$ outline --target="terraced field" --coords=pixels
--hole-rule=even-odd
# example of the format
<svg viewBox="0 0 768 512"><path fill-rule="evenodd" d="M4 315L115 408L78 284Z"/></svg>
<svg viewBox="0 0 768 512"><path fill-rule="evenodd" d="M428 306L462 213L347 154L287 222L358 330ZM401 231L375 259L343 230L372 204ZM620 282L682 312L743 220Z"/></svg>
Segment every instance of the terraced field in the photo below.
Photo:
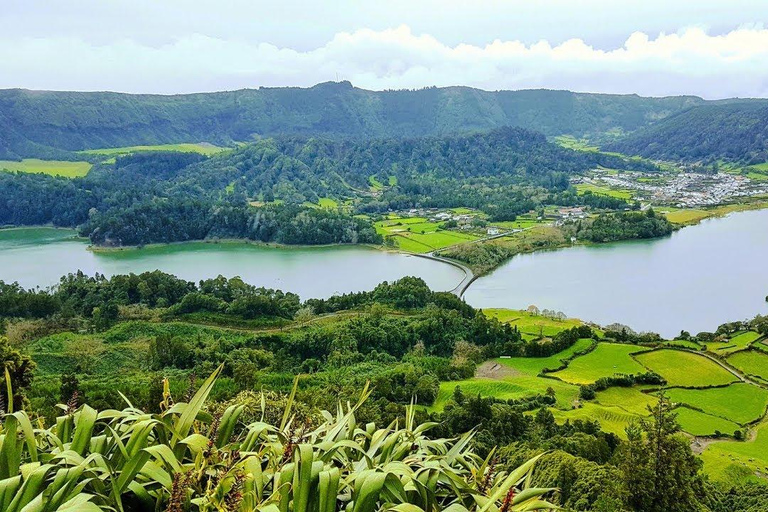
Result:
<svg viewBox="0 0 768 512"><path fill-rule="evenodd" d="M635 359L650 370L657 373L667 380L668 386L695 387L703 387L724 385L737 381L738 378L714 362L700 355L694 353L670 349L663 349L636 355Z"/></svg>
<svg viewBox="0 0 768 512"><path fill-rule="evenodd" d="M590 384L603 377L608 377L618 374L644 374L647 370L630 355L643 349L637 346L623 344L601 343L593 351L583 356L578 357L571 361L567 368L551 375L571 384Z"/></svg>

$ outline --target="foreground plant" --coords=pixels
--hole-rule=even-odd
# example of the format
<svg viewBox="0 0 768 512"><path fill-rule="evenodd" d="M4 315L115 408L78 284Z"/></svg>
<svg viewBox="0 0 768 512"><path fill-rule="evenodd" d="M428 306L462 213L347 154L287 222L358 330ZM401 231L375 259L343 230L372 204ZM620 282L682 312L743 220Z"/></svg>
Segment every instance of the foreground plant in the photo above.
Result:
<svg viewBox="0 0 768 512"><path fill-rule="evenodd" d="M414 424L414 407L409 407L402 427L396 422L385 428L358 424L354 413L368 396L367 387L357 405L339 405L335 414L323 411L320 425L295 424L291 411L296 385L278 426L259 420L242 429L236 428L244 406L232 405L215 418L203 410L204 404L222 367L210 376L188 403L173 403L167 388L161 414L147 414L129 405L125 410L96 411L85 404L76 410L61 405L64 412L50 428L35 427L25 412L8 412L0 432L0 510L11 512L87 511L120 510L311 512L349 511L353 512L386 511L410 512L446 510L451 511L505 512L556 509L541 498L552 490L527 487L536 457L510 473L496 472L492 453L485 461L470 450L473 432L454 440L430 439L424 435L434 424ZM267 407L262 394L262 411Z"/></svg>

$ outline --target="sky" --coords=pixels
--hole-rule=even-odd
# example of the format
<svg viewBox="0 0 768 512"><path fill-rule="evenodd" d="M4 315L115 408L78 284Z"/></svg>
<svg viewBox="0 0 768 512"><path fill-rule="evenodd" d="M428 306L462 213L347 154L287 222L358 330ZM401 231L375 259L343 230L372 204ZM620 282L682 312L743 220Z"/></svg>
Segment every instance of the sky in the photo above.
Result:
<svg viewBox="0 0 768 512"><path fill-rule="evenodd" d="M215 0L0 0L0 88L63 90L109 90L122 92L171 94L275 86L309 86L330 80L348 80L358 87L377 90L462 85L490 90L542 88L655 96L690 94L712 99L731 97L768 97L768 7L766 0L609 0L377 0L299 1Z"/></svg>

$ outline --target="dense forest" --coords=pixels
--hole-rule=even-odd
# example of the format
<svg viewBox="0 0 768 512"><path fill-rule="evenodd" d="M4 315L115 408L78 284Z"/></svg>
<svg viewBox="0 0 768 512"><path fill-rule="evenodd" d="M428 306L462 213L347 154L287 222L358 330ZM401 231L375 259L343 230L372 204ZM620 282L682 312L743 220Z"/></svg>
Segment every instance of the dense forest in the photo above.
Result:
<svg viewBox="0 0 768 512"><path fill-rule="evenodd" d="M606 149L657 159L677 161L713 163L719 160L727 160L747 164L756 164L768 161L768 106L763 101L755 100L721 104L704 105L680 112L608 145Z"/></svg>
<svg viewBox="0 0 768 512"><path fill-rule="evenodd" d="M359 138L410 137L488 130L504 126L518 126L540 131L548 135L572 134L577 136L611 131L628 132L703 101L697 97L644 98L634 95L603 95L544 90L490 92L464 87L432 88L410 91L369 91L356 88L347 82L319 84L310 88L265 88L227 92L167 96L122 94L101 92L49 92L18 90L0 90L0 160L25 157L74 158L72 151L99 148L185 142L207 142L225 145L251 141L256 137L291 134L339 136Z"/></svg>
<svg viewBox="0 0 768 512"><path fill-rule="evenodd" d="M21 225L50 224L81 228L81 233L99 245L137 245L214 238L236 238L290 244L377 243L381 241L369 221L335 209L319 209L307 205L325 197L352 201L357 213L377 213L413 207L473 207L483 209L494 220L507 220L544 204L578 204L615 208L627 205L623 202L593 195L578 196L570 189L569 176L600 166L654 170L654 165L617 156L569 150L548 142L543 135L518 128L505 128L482 134L366 141L286 137L267 139L209 158L197 154L173 152L139 153L96 165L84 178L67 179L39 174L0 173L0 224ZM371 190L372 178L388 185L381 190Z"/></svg>
<svg viewBox="0 0 768 512"><path fill-rule="evenodd" d="M255 287L237 279L216 278L193 283L159 272L107 277L70 274L51 290L26 290L14 284L0 283L0 353L11 385L0 386L0 399L8 413L0 430L0 453L11 458L0 474L1 488L17 489L31 474L21 466L35 457L46 460L57 439L77 454L110 461L111 472L86 463L82 471L65 471L51 483L56 490L65 481L83 482L84 500L108 510L118 499L124 510L162 509L179 500L178 510L212 510L202 505L227 500L229 510L260 510L248 499L265 500L278 490L270 483L276 467L289 471L310 455L347 475L338 494L342 501L360 499L362 489L347 482L360 477L353 443L362 442L368 461L382 476L400 471L386 464L396 442L407 439L407 464L418 464L420 450L446 443L459 443L452 453L467 452L461 464L440 448L430 456L446 471L474 467L476 487L461 491L469 475L460 472L450 485L438 482L433 494L373 492L375 503L407 501L436 511L457 499L468 510L477 510L462 493L492 496L503 481L524 499L536 497L575 511L730 512L764 510L768 493L763 483L733 485L709 483L677 424L672 405L663 393L645 421L630 426L625 439L602 430L597 420L557 421L549 409L557 398L554 390L506 400L467 393L458 385L443 408L431 411L422 407L434 403L442 382L458 381L473 375L479 363L500 354L528 357L548 357L587 339L596 345L603 335L588 325L566 329L544 342L524 339L516 329L489 318L449 293L433 293L420 279L407 278L364 292L304 302L291 293ZM265 483L257 494L230 492L237 475L264 475ZM262 472L229 459L239 449L245 464L258 440ZM658 375L645 374L599 385L662 384ZM624 331L604 333L616 342L655 343L653 336L633 336ZM37 415L51 430L25 429L29 417ZM327 444L344 440L334 451L345 457L332 457ZM339 402L351 404L336 416L319 411L336 411ZM43 465L40 481L56 468ZM359 425L342 437L342 425ZM390 426L374 437L373 425ZM511 480L497 475L512 475L520 466L524 470ZM73 496L74 483L59 496ZM183 477L185 492L173 491ZM24 501L38 495L29 487ZM0 495L0 502L10 504L8 493ZM372 440L393 437L383 446ZM280 446L272 456L266 447ZM291 503L300 497L283 494ZM102 474L96 486L92 474Z"/></svg>
<svg viewBox="0 0 768 512"><path fill-rule="evenodd" d="M626 240L657 238L671 234L673 230L672 224L662 215L657 215L653 209L649 208L644 212L631 212L609 213L602 214L593 219L586 221L579 221L566 226L566 232L570 233L578 239L596 243Z"/></svg>

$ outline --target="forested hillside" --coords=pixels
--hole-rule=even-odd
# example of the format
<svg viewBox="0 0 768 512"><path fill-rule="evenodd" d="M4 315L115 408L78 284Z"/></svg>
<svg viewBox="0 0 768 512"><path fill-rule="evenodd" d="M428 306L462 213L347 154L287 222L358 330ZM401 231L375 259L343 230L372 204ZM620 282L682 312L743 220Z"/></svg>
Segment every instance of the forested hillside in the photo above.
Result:
<svg viewBox="0 0 768 512"><path fill-rule="evenodd" d="M481 134L367 141L290 137L268 139L208 158L198 154L170 152L140 153L97 165L87 176L70 180L40 174L0 173L0 224L82 226L82 233L98 244L135 245L214 238L240 238L292 244L361 243L382 241L369 222L340 211L309 208L304 202L316 203L322 196L348 200L358 212L376 212L421 206L470 206L483 209L502 220L544 204L571 204L574 200L589 201L593 196L576 196L569 189L569 176L597 167L655 169L649 164L600 153L572 151L547 142L543 135L518 128L505 128ZM388 184L385 190L371 190L370 179Z"/></svg>
<svg viewBox="0 0 768 512"><path fill-rule="evenodd" d="M465 87L431 88L413 91L371 91L355 88L347 82L320 84L310 88L273 88L172 96L14 90L0 91L0 159L27 157L67 157L67 151L136 145L203 141L227 145L235 141L251 141L254 137L288 134L343 136L361 138L404 136L410 137L492 129L503 126L518 126L540 131L547 135L573 134L578 136L613 131L629 132L703 101L694 97L645 98L634 95L602 95L543 90L489 92Z"/></svg>
<svg viewBox="0 0 768 512"><path fill-rule="evenodd" d="M703 105L678 113L607 146L606 149L658 159L709 163L722 159L748 164L754 164L768 161L768 104L762 100L721 104Z"/></svg>

